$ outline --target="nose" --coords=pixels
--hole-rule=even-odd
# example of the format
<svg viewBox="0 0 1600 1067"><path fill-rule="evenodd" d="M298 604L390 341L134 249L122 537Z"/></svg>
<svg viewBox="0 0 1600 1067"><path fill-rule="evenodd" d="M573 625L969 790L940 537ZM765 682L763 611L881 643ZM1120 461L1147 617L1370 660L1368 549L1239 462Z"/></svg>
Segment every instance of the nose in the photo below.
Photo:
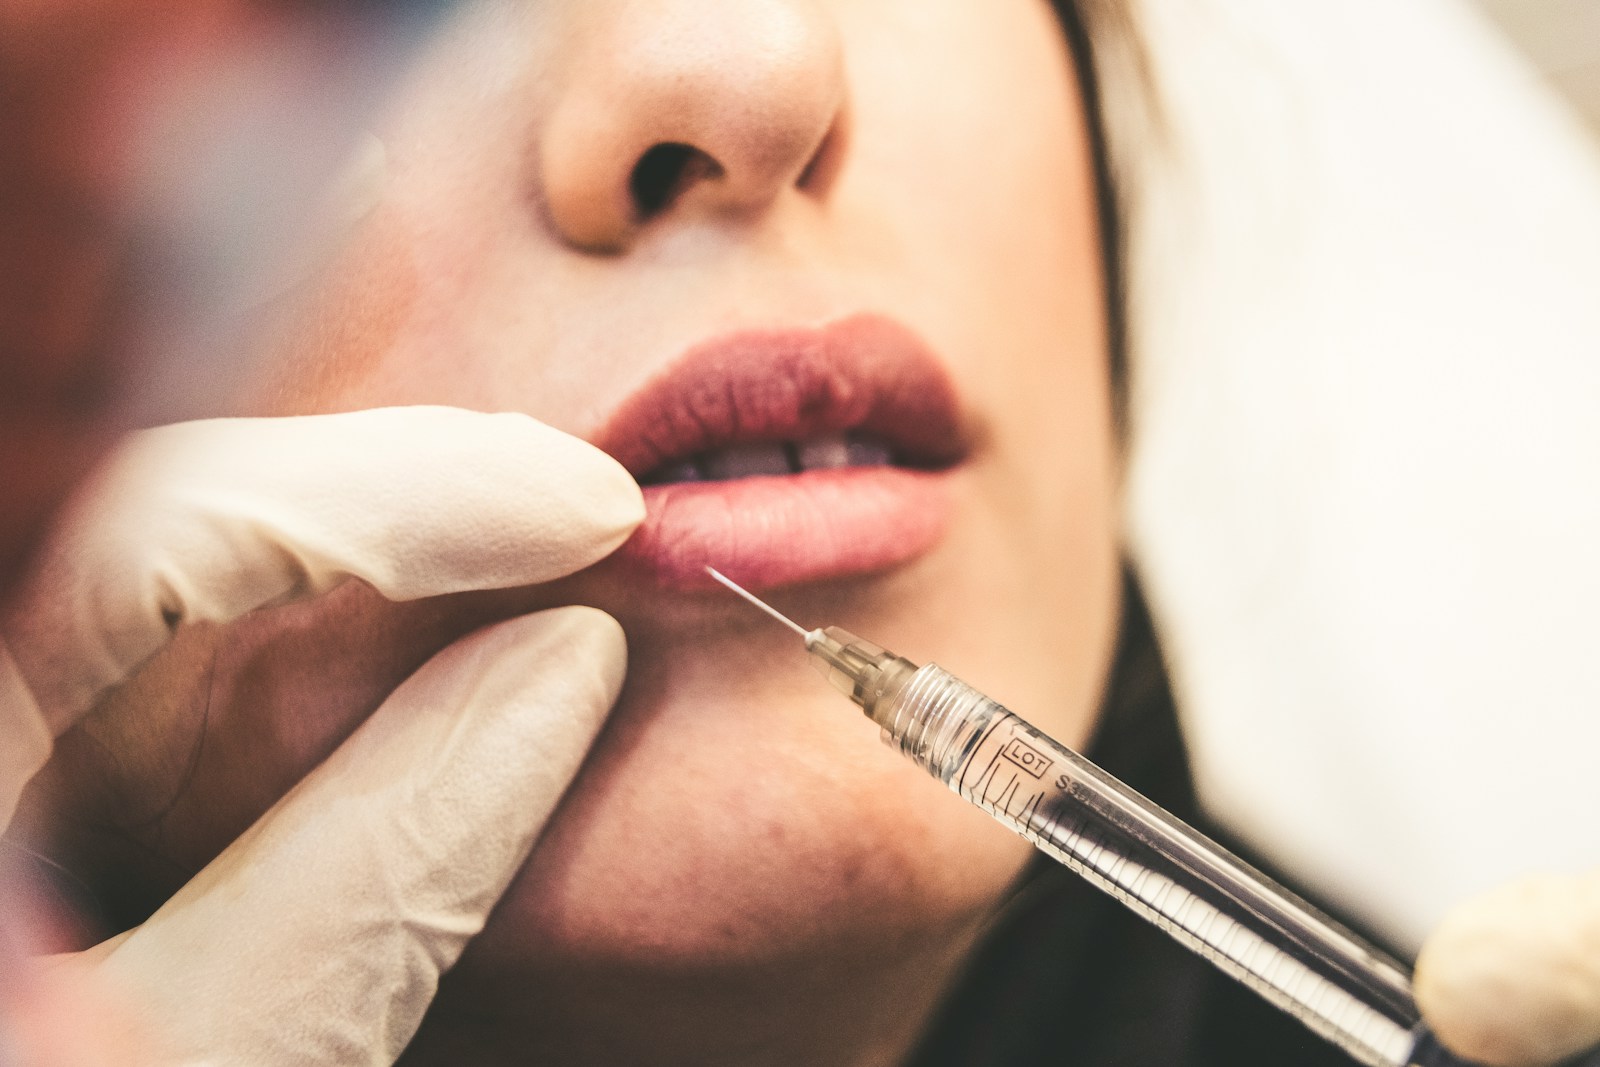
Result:
<svg viewBox="0 0 1600 1067"><path fill-rule="evenodd" d="M762 214L786 194L820 195L841 132L845 87L842 44L836 24L813 0L649 0L579 0L584 27L555 70L553 101L539 139L539 172L546 212L560 237L574 248L598 252L623 252L646 227L684 218L747 221Z"/></svg>

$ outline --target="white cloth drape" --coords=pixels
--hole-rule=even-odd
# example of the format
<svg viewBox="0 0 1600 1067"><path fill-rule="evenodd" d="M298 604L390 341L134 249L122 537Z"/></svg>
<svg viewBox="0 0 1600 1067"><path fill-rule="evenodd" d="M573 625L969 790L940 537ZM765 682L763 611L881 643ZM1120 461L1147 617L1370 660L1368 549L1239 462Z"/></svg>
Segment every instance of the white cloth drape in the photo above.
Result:
<svg viewBox="0 0 1600 1067"><path fill-rule="evenodd" d="M1108 85L1114 154L1130 204L1134 426L1125 504L1129 541L1163 634L1205 807L1291 875L1346 905L1404 947L1413 947L1451 902L1524 871L1600 866L1600 255L1600 153L1588 129L1478 15L1453 0L1136 0L1166 126L1152 134L1113 55Z"/></svg>

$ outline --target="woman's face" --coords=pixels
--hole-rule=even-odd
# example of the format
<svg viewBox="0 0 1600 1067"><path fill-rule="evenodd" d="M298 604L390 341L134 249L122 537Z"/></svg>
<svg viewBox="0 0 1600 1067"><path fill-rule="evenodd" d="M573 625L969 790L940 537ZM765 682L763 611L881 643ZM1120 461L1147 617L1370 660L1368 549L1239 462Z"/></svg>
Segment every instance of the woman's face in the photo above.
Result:
<svg viewBox="0 0 1600 1067"><path fill-rule="evenodd" d="M869 974L900 1003L873 1035L851 1032L847 1004L813 1039L904 1047L1030 850L874 739L876 729L811 671L797 639L698 575L711 562L807 625L839 624L920 662L936 660L1071 744L1084 741L1096 706L1115 618L1113 459L1099 255L1086 124L1054 12L1040 0L497 0L471 6L438 45L382 131L388 170L382 191L248 410L273 415L423 402L523 412L612 450L646 483L651 519L619 557L549 590L399 606L352 587L312 605L263 612L227 630L191 630L115 699L138 704L139 727L113 735L106 715L61 757L80 769L108 745L121 754L100 799L137 848L94 842L101 880L143 885L156 900L242 829L432 651L486 619L561 600L598 604L623 622L631 656L626 691L589 762L487 929L451 978L419 1048L474 1048L473 1026L530 1028L561 1063L622 1051L629 1028L656 1028L659 1051L707 1040L758 1047L747 1015L781 1015L784 998L823 1000ZM707 1028L689 1006L719 996L750 1008Z"/></svg>

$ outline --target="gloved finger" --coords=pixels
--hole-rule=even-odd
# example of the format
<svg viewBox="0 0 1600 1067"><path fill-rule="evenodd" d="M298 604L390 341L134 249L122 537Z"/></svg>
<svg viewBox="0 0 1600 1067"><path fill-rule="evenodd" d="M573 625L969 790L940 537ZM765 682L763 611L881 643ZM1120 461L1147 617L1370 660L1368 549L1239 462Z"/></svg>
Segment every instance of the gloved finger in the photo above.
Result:
<svg viewBox="0 0 1600 1067"><path fill-rule="evenodd" d="M177 1046L180 1063L287 1065L391 1063L412 1036L443 972L452 965L517 871L578 767L620 689L626 660L622 632L613 619L592 608L568 606L501 623L459 640L427 663L328 759L143 925L71 966L97 961L98 976L163 1026L162 1040Z"/></svg>
<svg viewBox="0 0 1600 1067"><path fill-rule="evenodd" d="M296 418L211 420L150 430L131 439L73 507L5 622L4 638L14 662L0 654L0 746L8 749L0 791L0 826L22 777L38 767L49 741L160 648L182 622L230 620L266 604L319 593L349 577L364 579L390 599L404 600L466 590L504 588L546 581L588 566L616 549L644 516L640 490L620 465L596 448L521 415L418 406Z"/></svg>
<svg viewBox="0 0 1600 1067"><path fill-rule="evenodd" d="M1518 882L1469 901L1446 917L1425 942L1415 967L1414 994L1422 1015L1442 1043L1459 1056L1494 1067L1547 1067L1600 1043L1600 870L1576 877L1545 877Z"/></svg>

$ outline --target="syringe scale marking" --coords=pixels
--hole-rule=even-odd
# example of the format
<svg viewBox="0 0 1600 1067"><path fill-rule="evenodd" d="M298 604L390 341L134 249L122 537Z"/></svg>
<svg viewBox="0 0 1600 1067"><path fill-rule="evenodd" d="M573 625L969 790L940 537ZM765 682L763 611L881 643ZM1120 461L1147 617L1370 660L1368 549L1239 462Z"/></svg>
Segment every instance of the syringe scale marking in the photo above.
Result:
<svg viewBox="0 0 1600 1067"><path fill-rule="evenodd" d="M1091 834L1067 829L1064 823L1058 822L1043 833L1031 827L1029 836L1040 842L1047 842L1068 851L1141 899L1155 910L1167 914L1198 937L1227 950L1227 936L1235 929L1250 933L1233 919L1168 878L1111 849ZM1241 962L1252 963L1257 957L1284 958L1281 950L1251 933L1246 946L1253 955L1241 958Z"/></svg>
<svg viewBox="0 0 1600 1067"><path fill-rule="evenodd" d="M1056 824L1053 833L1039 834L1034 843L1063 848L1058 858L1204 957L1331 1040L1369 1050L1362 1058L1376 1065L1401 1063L1410 1047L1411 1034L1280 949L1175 882Z"/></svg>

